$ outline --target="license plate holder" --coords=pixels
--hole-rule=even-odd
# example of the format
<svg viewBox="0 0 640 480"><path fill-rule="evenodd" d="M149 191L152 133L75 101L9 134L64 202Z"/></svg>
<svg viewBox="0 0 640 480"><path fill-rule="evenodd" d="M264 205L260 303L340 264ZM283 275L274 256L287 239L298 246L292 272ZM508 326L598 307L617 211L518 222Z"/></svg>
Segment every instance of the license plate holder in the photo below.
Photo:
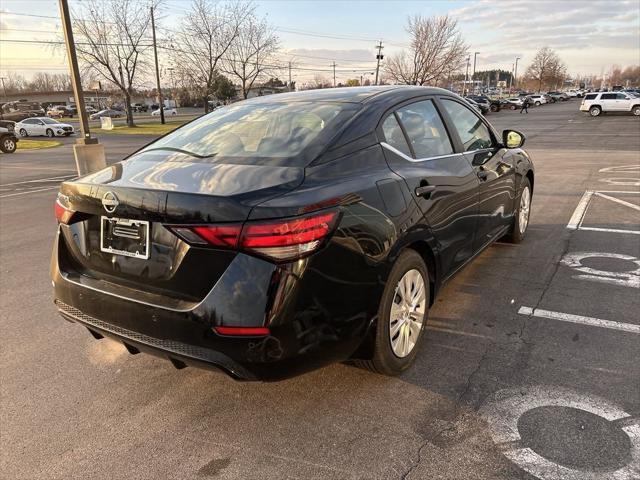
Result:
<svg viewBox="0 0 640 480"><path fill-rule="evenodd" d="M148 221L127 219L122 218L101 216L100 247L102 252L120 255L145 260L149 258L149 240L150 224Z"/></svg>

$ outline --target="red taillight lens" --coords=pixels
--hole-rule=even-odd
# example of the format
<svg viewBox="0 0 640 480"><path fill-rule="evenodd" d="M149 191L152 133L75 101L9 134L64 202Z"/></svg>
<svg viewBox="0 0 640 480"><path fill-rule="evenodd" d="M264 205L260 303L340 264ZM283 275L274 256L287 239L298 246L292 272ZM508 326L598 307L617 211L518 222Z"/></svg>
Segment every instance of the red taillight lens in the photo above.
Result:
<svg viewBox="0 0 640 480"><path fill-rule="evenodd" d="M247 327L225 326L214 326L214 331L220 335L229 336L266 336L270 334L269 328L265 327Z"/></svg>
<svg viewBox="0 0 640 480"><path fill-rule="evenodd" d="M54 210L56 218L60 223L64 224L68 224L73 216L75 212L72 210L65 207L57 199L54 205Z"/></svg>
<svg viewBox="0 0 640 480"><path fill-rule="evenodd" d="M239 249L256 253L277 261L288 261L300 258L317 250L335 227L338 217L338 212L332 211L293 219L259 222L248 222L244 225L207 225L185 226L168 226L169 229L188 243L199 245L211 245L222 248Z"/></svg>

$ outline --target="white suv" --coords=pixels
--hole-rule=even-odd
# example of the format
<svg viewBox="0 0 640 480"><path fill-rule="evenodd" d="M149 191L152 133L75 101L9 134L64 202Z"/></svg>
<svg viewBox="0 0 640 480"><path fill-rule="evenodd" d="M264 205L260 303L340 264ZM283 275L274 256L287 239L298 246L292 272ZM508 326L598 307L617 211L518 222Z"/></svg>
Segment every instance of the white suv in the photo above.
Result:
<svg viewBox="0 0 640 480"><path fill-rule="evenodd" d="M596 92L586 94L580 106L580 111L588 112L592 116L598 116L604 112L630 112L636 116L640 116L640 99L634 97L623 92Z"/></svg>

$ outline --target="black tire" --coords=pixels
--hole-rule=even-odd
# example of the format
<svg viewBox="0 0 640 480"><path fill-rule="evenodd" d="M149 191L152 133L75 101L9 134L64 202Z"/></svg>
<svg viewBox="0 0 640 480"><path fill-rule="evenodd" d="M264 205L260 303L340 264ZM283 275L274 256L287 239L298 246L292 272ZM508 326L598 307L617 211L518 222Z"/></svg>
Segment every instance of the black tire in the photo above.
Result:
<svg viewBox="0 0 640 480"><path fill-rule="evenodd" d="M589 113L592 117L596 117L599 116L602 112L602 111L601 107L597 106L593 106L589 108Z"/></svg>
<svg viewBox="0 0 640 480"><path fill-rule="evenodd" d="M531 184L528 178L524 177L521 183L521 187L517 197L516 196L517 207L514 213L513 223L510 230L503 239L505 241L516 244L520 243L524 240L529 223L530 210L532 197L532 193ZM524 224L524 228L522 228L522 222L520 213L525 192L528 192L528 197L529 195L526 217L526 221Z"/></svg>
<svg viewBox="0 0 640 480"><path fill-rule="evenodd" d="M26 129L22 128L19 132L22 137L28 137L28 133L27 133Z"/></svg>
<svg viewBox="0 0 640 480"><path fill-rule="evenodd" d="M369 360L357 360L356 364L373 372L388 375L398 375L412 364L419 349L420 343L424 334L430 299L430 288L428 270L422 258L415 250L409 249L402 252L394 264L387 280L378 311L378 317L374 342L373 357ZM390 334L391 320L390 316L392 304L396 298L399 282L405 274L413 270L417 270L424 281L424 313L420 331L413 347L406 356L400 357L395 354L392 348Z"/></svg>
<svg viewBox="0 0 640 480"><path fill-rule="evenodd" d="M535 106L540 106L541 104L541 102L540 101L536 101L535 104Z"/></svg>
<svg viewBox="0 0 640 480"><path fill-rule="evenodd" d="M637 105L633 106L631 111L634 116L640 116L640 105Z"/></svg>
<svg viewBox="0 0 640 480"><path fill-rule="evenodd" d="M517 108L517 106L515 105L511 105L510 108L512 110L516 110Z"/></svg>
<svg viewBox="0 0 640 480"><path fill-rule="evenodd" d="M14 153L17 147L17 142L14 138L7 136L0 141L0 150L5 153Z"/></svg>
<svg viewBox="0 0 640 480"><path fill-rule="evenodd" d="M46 136L50 138L53 138L55 135L53 131L54 130L48 129L46 131Z"/></svg>
<svg viewBox="0 0 640 480"><path fill-rule="evenodd" d="M497 112L499 111L499 107L497 105L493 104L490 107L490 111L493 112Z"/></svg>

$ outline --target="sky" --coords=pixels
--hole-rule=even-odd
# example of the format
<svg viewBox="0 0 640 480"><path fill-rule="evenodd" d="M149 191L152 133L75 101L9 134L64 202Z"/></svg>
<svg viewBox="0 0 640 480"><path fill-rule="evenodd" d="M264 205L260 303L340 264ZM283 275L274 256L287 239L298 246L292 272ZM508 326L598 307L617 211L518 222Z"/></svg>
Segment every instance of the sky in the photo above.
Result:
<svg viewBox="0 0 640 480"><path fill-rule="evenodd" d="M600 75L615 65L623 67L640 63L640 0L494 0L460 1L334 1L274 0L255 2L258 13L265 16L275 26L282 44L277 60L284 63L292 60L299 69L293 72L294 81L306 82L318 74L330 79L333 75L331 63L335 60L337 82L369 75L375 70L375 45L382 39L385 55L392 55L407 47L409 40L405 27L408 16L418 14L425 16L448 15L456 19L472 54L478 52L476 69L500 68L511 71L515 57L520 57L518 71L522 73L540 47L549 46L556 50L573 75ZM61 27L58 18L39 18L30 15L59 17L58 0L0 0L0 75L5 75L10 69L29 77L37 70L65 74L68 70L63 50L41 45L13 43L6 40L56 40ZM176 29L189 4L190 0L164 0L160 15L159 26ZM72 9L82 7L82 0L69 0ZM168 59L160 58L163 71L168 65Z"/></svg>

